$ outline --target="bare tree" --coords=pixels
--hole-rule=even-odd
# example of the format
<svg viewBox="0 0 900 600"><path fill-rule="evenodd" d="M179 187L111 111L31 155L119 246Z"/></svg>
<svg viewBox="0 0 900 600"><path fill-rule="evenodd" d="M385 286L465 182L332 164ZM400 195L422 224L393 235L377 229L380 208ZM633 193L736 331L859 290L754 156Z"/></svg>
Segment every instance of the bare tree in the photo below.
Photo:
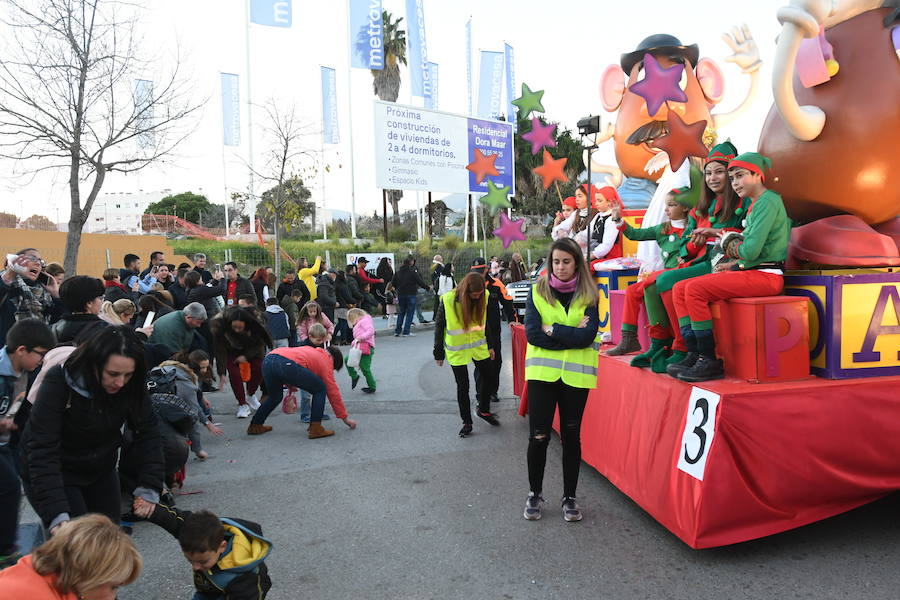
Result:
<svg viewBox="0 0 900 600"><path fill-rule="evenodd" d="M269 100L263 108L266 116L266 124L264 131L268 146L262 171L253 171L257 176L274 184L270 201L273 218L273 225L275 240L275 272L281 274L281 221L292 202L305 202L303 194L289 193L286 189L288 180L300 179L294 173L302 159L307 158L315 159L316 153L305 146L304 139L315 132L312 126L302 121L297 115L296 105L292 103L286 107L281 107L273 100ZM304 190L301 179L299 188Z"/></svg>
<svg viewBox="0 0 900 600"><path fill-rule="evenodd" d="M66 273L75 273L82 229L108 174L134 172L163 159L192 132L195 122L189 118L203 103L191 101L193 83L179 74L180 61L176 55L170 73L159 74L159 58L142 56L137 34L137 20L141 9L130 2L115 0L3 0L3 21L11 35L6 48L0 55L0 157L23 161L25 171L33 173L50 169L67 169L71 208L64 262ZM157 74L153 81L140 78L152 73Z"/></svg>

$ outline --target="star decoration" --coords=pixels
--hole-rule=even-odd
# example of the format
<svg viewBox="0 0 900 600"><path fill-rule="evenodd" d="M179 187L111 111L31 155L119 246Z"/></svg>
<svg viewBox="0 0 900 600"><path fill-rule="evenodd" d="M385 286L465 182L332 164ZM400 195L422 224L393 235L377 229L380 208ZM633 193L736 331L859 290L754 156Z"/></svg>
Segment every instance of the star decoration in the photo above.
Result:
<svg viewBox="0 0 900 600"><path fill-rule="evenodd" d="M628 90L644 98L647 104L648 113L651 117L657 113L666 101L687 102L687 97L679 84L685 66L680 64L664 69L650 53L644 55L644 65L645 75L644 79L633 84Z"/></svg>
<svg viewBox="0 0 900 600"><path fill-rule="evenodd" d="M522 138L531 143L532 149L532 154L538 154L543 147L556 147L557 145L554 136L556 129L556 125L543 125L538 117L533 117L531 130L521 135Z"/></svg>
<svg viewBox="0 0 900 600"><path fill-rule="evenodd" d="M708 154L708 150L702 141L707 122L703 120L687 125L674 111L669 111L666 122L667 134L656 139L653 145L667 153L669 157L669 163L673 172L679 168L687 157L692 156L704 157Z"/></svg>
<svg viewBox="0 0 900 600"><path fill-rule="evenodd" d="M527 118L532 111L543 113L545 111L541 101L544 91L542 90L536 92L532 92L528 85L524 83L522 85L522 96L511 102L518 107L520 118Z"/></svg>
<svg viewBox="0 0 900 600"><path fill-rule="evenodd" d="M564 172L564 168L567 162L567 158L554 159L550 152L545 149L543 152L543 164L533 169L534 173L542 177L544 189L548 189L554 181L559 181L565 183L568 179Z"/></svg>
<svg viewBox="0 0 900 600"><path fill-rule="evenodd" d="M492 181L488 180L488 193L479 199L481 203L488 207L492 218L502 208L508 208L512 206L507 197L510 190L510 186L498 187Z"/></svg>
<svg viewBox="0 0 900 600"><path fill-rule="evenodd" d="M498 154L484 155L480 149L475 148L473 162L467 165L465 168L475 174L476 178L476 184L480 185L487 175L499 176L499 173L495 166L495 162L498 156Z"/></svg>
<svg viewBox="0 0 900 600"><path fill-rule="evenodd" d="M492 233L497 237L501 239L503 244L504 250L508 248L512 241L517 240L524 241L526 237L523 229L526 221L522 218L511 220L504 211L500 216L501 224L499 228L495 229Z"/></svg>

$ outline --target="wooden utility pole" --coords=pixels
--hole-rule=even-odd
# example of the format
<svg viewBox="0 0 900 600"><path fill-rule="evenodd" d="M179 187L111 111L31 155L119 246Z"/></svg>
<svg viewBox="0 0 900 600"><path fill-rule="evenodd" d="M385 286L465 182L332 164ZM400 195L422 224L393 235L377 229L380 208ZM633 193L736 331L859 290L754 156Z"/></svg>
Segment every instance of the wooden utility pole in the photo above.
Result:
<svg viewBox="0 0 900 600"><path fill-rule="evenodd" d="M433 214L432 197L432 193L430 190L428 193L428 209L427 207L428 215L428 235L430 239L433 237Z"/></svg>
<svg viewBox="0 0 900 600"><path fill-rule="evenodd" d="M384 240L386 244L389 242L388 230L387 215L387 190L383 188L383 230Z"/></svg>

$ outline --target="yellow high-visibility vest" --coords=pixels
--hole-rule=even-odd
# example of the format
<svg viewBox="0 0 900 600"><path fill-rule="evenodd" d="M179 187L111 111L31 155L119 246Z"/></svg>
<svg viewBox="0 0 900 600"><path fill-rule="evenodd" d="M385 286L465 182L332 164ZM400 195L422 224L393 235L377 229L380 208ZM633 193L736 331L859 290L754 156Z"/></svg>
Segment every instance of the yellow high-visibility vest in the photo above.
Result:
<svg viewBox="0 0 900 600"><path fill-rule="evenodd" d="M487 311L487 298L484 299L484 309L479 322L465 329L459 310L459 303L455 300L456 291L452 290L440 296L443 304L446 323L444 338L445 356L450 365L457 366L468 364L472 360L481 360L489 358L489 352L485 335Z"/></svg>
<svg viewBox="0 0 900 600"><path fill-rule="evenodd" d="M552 382L560 380L573 387L592 389L596 387L600 344L599 330L593 344L585 348L553 350L527 345L525 363L525 380ZM577 327L583 318L586 305L580 302L572 301L567 311L558 300L554 300L553 304L549 304L532 286L532 302L540 314L543 326L557 324Z"/></svg>

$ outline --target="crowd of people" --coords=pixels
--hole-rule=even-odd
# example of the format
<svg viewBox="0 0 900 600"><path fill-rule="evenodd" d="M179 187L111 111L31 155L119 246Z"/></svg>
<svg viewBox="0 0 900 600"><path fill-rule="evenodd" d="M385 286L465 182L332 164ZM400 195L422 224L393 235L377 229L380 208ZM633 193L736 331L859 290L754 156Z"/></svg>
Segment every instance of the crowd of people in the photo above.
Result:
<svg viewBox="0 0 900 600"><path fill-rule="evenodd" d="M169 264L163 251L153 252L146 268L135 254L124 255L122 269L106 268L101 278L66 274L59 265L45 264L39 250L28 247L9 257L0 279L0 564L0 598L31 585L80 598L114 598L116 588L136 579L142 564L128 537L120 535L134 520L147 519L174 533L193 569L200 594L233 586L260 591L260 595L227 597L263 597L270 584L264 562L269 544L258 525L199 512L193 515L175 509L175 493L183 482L189 454L204 461L203 431L221 436L205 394L230 386L240 418L250 418L247 435L263 435L273 429L264 423L274 409L299 393L296 408L311 440L335 435L321 423L329 419L325 401L350 430L358 425L348 414L334 375L346 364L352 390L372 395L379 389L373 363L376 344L374 314L396 315L395 336L410 336L414 316L427 323L417 301L420 290L435 296L436 341L457 325L458 312L446 313L447 300L459 290L481 290L476 319L491 336L489 356L476 358L477 415L492 425L500 425L488 404L497 398L500 364L500 317L516 319L501 279L526 272L518 255L509 263L479 258L458 287L452 264L436 254L429 273L422 275L409 255L395 272L389 258L382 258L373 274L365 257L340 269L329 268L319 256L311 263L304 258L280 280L266 267L245 278L234 261L210 266L204 254L193 255L193 264ZM86 535L123 547L123 556L99 577L83 572L84 561L99 560L91 545L83 553L50 560L43 557ZM24 560L15 551L21 488L34 509L50 541ZM251 570L216 580L214 566L229 563L221 546L238 536L252 541L253 548L264 548ZM447 359L454 366L463 425L471 431L467 380L458 375L459 354L449 351ZM475 324L467 308L465 326ZM346 357L339 347L350 346Z"/></svg>

